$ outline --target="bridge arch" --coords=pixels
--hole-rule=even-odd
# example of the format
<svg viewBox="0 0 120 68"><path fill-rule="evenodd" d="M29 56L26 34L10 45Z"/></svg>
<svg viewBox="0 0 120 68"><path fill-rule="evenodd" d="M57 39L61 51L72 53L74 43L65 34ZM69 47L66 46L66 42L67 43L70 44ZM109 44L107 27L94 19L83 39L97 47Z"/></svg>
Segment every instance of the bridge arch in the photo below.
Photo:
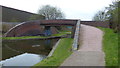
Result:
<svg viewBox="0 0 120 68"><path fill-rule="evenodd" d="M33 35L37 35L40 34L41 36L44 30L42 27L45 26L51 26L51 30L53 34L57 33L57 29L54 27L52 26L64 26L62 25L69 26L73 26L72 33L72 37L74 37L75 29L76 29L76 25L78 20L72 20L67 19L63 20L40 20L30 21L24 22L20 24L19 24L12 28L6 33L5 34L6 37L11 37L26 36Z"/></svg>

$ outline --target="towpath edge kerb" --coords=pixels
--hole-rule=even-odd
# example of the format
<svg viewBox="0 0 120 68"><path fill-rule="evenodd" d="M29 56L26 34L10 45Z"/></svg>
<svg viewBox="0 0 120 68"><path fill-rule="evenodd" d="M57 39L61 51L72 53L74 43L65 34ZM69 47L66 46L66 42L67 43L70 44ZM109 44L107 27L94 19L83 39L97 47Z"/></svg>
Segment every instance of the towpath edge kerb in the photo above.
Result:
<svg viewBox="0 0 120 68"><path fill-rule="evenodd" d="M73 44L72 49L74 51L78 49L78 43L80 30L80 24L81 26L80 22L80 18L77 22L75 31Z"/></svg>
<svg viewBox="0 0 120 68"><path fill-rule="evenodd" d="M61 39L58 40L58 41L52 49L47 57L51 57L53 54L59 43Z"/></svg>
<svg viewBox="0 0 120 68"><path fill-rule="evenodd" d="M73 52L74 51L77 50L78 46L79 35L80 31L80 18L77 22L75 31L73 44L72 47ZM47 57L53 56L51 55L55 52L54 51L57 47L61 39L55 44L55 45Z"/></svg>

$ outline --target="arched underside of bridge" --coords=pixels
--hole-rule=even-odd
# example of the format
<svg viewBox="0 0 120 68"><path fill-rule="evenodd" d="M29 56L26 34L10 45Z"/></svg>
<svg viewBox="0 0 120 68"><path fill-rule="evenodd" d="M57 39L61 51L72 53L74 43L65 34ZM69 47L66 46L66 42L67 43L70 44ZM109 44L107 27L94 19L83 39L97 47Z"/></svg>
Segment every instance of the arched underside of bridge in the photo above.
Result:
<svg viewBox="0 0 120 68"><path fill-rule="evenodd" d="M54 27L52 26L64 26L62 25L67 26L72 26L73 27L72 30L72 37L74 37L76 26L78 20L36 20L38 21L34 20L36 21L30 21L24 22L20 24L17 25L9 30L5 35L7 37L12 37L25 36L29 36L30 34L35 35L37 35L43 33L44 30L46 30L41 27L44 26L49 26L53 28L50 28L50 29L53 34L57 33L57 29Z"/></svg>

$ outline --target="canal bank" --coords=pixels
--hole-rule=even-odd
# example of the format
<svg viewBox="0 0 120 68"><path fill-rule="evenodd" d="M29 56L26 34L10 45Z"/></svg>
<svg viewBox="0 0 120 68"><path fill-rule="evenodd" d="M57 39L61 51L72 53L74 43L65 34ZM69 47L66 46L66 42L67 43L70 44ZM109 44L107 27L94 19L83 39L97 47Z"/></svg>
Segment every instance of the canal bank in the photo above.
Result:
<svg viewBox="0 0 120 68"><path fill-rule="evenodd" d="M27 40L40 39L40 40L45 39L50 39L59 38L63 38L67 37L71 35L71 32L59 32L61 33L50 35L52 36L28 36L16 37L0 37L0 39L5 40Z"/></svg>
<svg viewBox="0 0 120 68"><path fill-rule="evenodd" d="M40 62L33 66L32 68L38 68L38 66L59 66L66 58L72 54L72 49L73 39L71 38L64 38L62 39L61 39L58 45L52 55L53 56L48 57Z"/></svg>

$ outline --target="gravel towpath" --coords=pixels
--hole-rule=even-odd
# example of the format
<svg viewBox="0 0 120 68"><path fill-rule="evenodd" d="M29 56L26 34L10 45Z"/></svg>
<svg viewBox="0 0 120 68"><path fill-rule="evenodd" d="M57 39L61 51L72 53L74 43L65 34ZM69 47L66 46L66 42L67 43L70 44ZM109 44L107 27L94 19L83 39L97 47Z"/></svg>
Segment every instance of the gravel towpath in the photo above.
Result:
<svg viewBox="0 0 120 68"><path fill-rule="evenodd" d="M73 54L64 61L61 65L62 66L105 66L105 61L104 56L105 56L103 51L102 50L102 41L103 33L100 29L90 26L85 25L81 25L80 38L79 43L80 41L80 45L78 50L74 52L73 53Z"/></svg>

